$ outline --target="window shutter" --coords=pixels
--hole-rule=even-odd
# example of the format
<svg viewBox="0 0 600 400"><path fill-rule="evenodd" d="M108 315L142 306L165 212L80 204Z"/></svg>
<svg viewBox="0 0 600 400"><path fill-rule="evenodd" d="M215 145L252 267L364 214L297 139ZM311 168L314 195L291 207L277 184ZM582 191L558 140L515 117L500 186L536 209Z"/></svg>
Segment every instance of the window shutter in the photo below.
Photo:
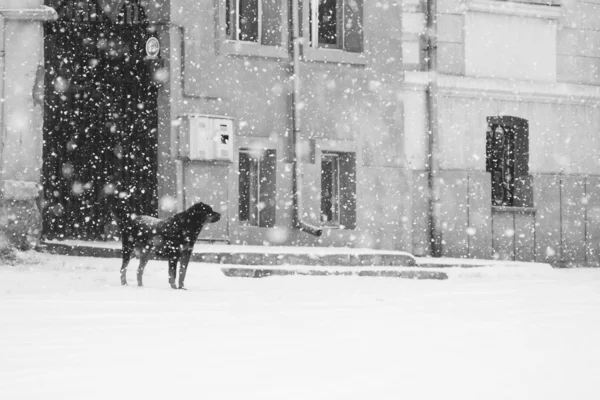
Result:
<svg viewBox="0 0 600 400"><path fill-rule="evenodd" d="M512 200L510 205L517 207L533 207L533 182L532 178L529 174L529 136L528 121L519 117L507 116L500 116L496 117L487 117L488 126L492 128L497 125L511 130L513 135L512 150L514 153L514 175L513 179L514 185ZM492 172L491 159L491 150L493 146L489 138L486 141L486 171ZM494 178L492 175L492 187L494 187ZM494 193L494 188L491 192Z"/></svg>
<svg viewBox="0 0 600 400"><path fill-rule="evenodd" d="M343 23L344 41L344 51L353 52L359 53L363 51L363 0L343 0L343 13L344 19Z"/></svg>
<svg viewBox="0 0 600 400"><path fill-rule="evenodd" d="M264 206L260 213L259 227L271 227L275 226L276 212L276 151L271 149L270 149L263 152L260 164L261 168L260 175L260 198L259 200Z"/></svg>
<svg viewBox="0 0 600 400"><path fill-rule="evenodd" d="M252 163L251 156L245 152L240 152L239 157L239 190L238 217L240 221L249 221L250 217L250 171Z"/></svg>
<svg viewBox="0 0 600 400"><path fill-rule="evenodd" d="M529 150L528 127L528 123L524 119L519 121L514 121L515 143L515 160L516 164L515 169L515 177L521 177L529 174L528 161L529 163Z"/></svg>
<svg viewBox="0 0 600 400"><path fill-rule="evenodd" d="M513 118L515 141L514 139L515 157L515 183L514 206L523 207L533 207L533 196L532 179L529 175L529 138L528 121L521 119Z"/></svg>
<svg viewBox="0 0 600 400"><path fill-rule="evenodd" d="M282 32L282 15L281 0L262 0L262 20L261 37L262 45L275 46L281 46Z"/></svg>
<svg viewBox="0 0 600 400"><path fill-rule="evenodd" d="M356 229L356 160L355 153L340 153L340 224L344 226L344 229Z"/></svg>

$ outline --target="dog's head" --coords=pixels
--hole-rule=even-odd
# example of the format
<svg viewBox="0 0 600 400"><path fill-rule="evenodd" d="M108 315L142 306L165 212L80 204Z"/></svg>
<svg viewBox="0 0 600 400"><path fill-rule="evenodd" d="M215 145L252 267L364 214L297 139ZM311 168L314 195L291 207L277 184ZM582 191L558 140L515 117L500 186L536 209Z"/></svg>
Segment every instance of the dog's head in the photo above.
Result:
<svg viewBox="0 0 600 400"><path fill-rule="evenodd" d="M202 202L198 202L192 206L187 210L190 216L195 220L202 224L207 223L214 223L220 220L221 214L217 212L212 210L210 206Z"/></svg>

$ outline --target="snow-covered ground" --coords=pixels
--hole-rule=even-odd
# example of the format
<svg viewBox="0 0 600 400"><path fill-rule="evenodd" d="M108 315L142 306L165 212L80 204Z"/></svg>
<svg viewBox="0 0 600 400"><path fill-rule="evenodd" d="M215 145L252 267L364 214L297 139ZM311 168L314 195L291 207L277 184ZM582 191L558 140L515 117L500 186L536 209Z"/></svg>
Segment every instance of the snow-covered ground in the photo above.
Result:
<svg viewBox="0 0 600 400"><path fill-rule="evenodd" d="M390 278L289 276L260 279L226 278L217 265L191 264L186 281L188 292L168 289L166 263L151 262L146 269L144 288L119 286L119 260L38 255L39 264L0 267L0 399L279 399L361 399L462 399L490 400L495 399L600 399L600 270L493 267L451 271L448 281L414 281ZM135 281L135 261L129 271L130 284Z"/></svg>

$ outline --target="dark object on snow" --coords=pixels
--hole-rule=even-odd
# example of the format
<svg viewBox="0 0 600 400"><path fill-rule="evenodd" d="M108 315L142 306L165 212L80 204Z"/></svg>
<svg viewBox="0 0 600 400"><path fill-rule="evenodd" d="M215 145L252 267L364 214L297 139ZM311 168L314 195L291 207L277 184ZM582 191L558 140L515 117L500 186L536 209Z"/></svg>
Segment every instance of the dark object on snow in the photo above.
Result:
<svg viewBox="0 0 600 400"><path fill-rule="evenodd" d="M168 260L169 266L169 283L173 289L183 289L187 267L197 238L205 223L213 223L219 221L221 215L206 204L200 202L195 204L186 210L166 219L160 219L144 215L136 215L127 211L125 207L113 207L113 211L121 232L122 250L121 285L127 285L126 276L126 269L134 251L140 260L137 275L138 286L142 286L142 278L144 269L151 256L154 255L158 258ZM175 284L177 263L180 262L178 287Z"/></svg>

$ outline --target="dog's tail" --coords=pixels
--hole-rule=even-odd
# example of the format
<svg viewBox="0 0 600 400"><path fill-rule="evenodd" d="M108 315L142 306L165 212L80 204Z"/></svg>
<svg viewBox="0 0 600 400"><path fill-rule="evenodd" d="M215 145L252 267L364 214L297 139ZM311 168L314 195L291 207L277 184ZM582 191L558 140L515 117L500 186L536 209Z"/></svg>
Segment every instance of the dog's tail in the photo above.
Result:
<svg viewBox="0 0 600 400"><path fill-rule="evenodd" d="M120 229L122 230L129 225L128 223L135 214L132 206L131 205L131 195L128 191L120 190L119 185L107 184L104 191L106 201L112 217L115 221Z"/></svg>

